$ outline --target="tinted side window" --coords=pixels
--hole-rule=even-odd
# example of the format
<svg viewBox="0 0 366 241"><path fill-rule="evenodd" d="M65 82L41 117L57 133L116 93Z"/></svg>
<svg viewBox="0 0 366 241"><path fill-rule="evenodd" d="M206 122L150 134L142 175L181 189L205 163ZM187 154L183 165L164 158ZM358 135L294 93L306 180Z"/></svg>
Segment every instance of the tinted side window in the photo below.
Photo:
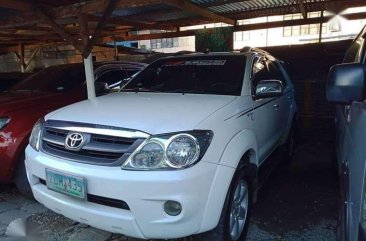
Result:
<svg viewBox="0 0 366 241"><path fill-rule="evenodd" d="M65 91L77 89L81 89L85 81L85 72L81 65L65 65L61 66L50 67L43 70L39 72L20 82L11 89L15 91L20 90L52 91Z"/></svg>
<svg viewBox="0 0 366 241"><path fill-rule="evenodd" d="M269 64L270 75L274 77L272 79L281 81L284 88L286 87L286 80L281 71L279 68L278 64L274 62L270 61L269 62L268 66Z"/></svg>
<svg viewBox="0 0 366 241"><path fill-rule="evenodd" d="M58 85L55 85L57 91L60 87L67 91L72 90L81 89L83 85L85 82L85 70L81 68L79 68L71 71L67 71L55 84L58 82ZM53 88L55 87L50 87Z"/></svg>
<svg viewBox="0 0 366 241"><path fill-rule="evenodd" d="M343 62L345 63L360 62L361 62L364 42L365 39L364 38L365 35L363 30L361 34L355 39L351 46L347 51L344 58Z"/></svg>
<svg viewBox="0 0 366 241"><path fill-rule="evenodd" d="M109 86L117 83L121 81L127 77L127 76L124 75L124 71L120 70L113 70L109 71L106 71L101 74L96 80L96 81L101 82L107 83L108 85Z"/></svg>
<svg viewBox="0 0 366 241"><path fill-rule="evenodd" d="M282 74L278 68L275 63L269 60L261 59L253 64L253 76L254 76L253 80L253 84L256 85L259 81L264 80L277 80L284 81L284 78Z"/></svg>
<svg viewBox="0 0 366 241"><path fill-rule="evenodd" d="M259 81L264 80L268 80L272 79L271 74L268 67L268 62L264 59L263 58L254 62L253 67L253 79L252 84L253 82L253 88L254 86L255 88Z"/></svg>

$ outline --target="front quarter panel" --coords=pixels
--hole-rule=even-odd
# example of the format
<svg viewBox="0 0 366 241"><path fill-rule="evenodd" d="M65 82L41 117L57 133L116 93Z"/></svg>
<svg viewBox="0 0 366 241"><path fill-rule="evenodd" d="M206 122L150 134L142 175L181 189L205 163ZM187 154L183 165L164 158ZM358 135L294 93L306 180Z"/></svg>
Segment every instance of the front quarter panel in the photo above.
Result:
<svg viewBox="0 0 366 241"><path fill-rule="evenodd" d="M250 162L258 167L258 160L256 152L257 148L257 142L256 137L253 131L247 129L241 131L234 136L230 141L225 149L221 158L220 159L220 164L231 167L236 168L241 160L245 153L250 152L251 156L250 157Z"/></svg>

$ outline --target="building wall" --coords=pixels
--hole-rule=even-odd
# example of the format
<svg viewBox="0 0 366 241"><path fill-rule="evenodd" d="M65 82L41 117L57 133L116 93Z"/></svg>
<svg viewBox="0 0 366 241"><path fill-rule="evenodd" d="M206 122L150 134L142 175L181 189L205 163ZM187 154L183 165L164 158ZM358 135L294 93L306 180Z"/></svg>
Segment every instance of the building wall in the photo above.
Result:
<svg viewBox="0 0 366 241"><path fill-rule="evenodd" d="M313 24L309 25L286 27L250 31L234 32L234 49L238 50L246 46L257 47L282 46L287 45L293 45L313 43L319 42L319 38L320 24ZM366 20L347 20L341 17L338 17L322 25L322 42L350 39L354 38L366 23ZM152 50L158 52L170 53L185 50L195 51L195 39L194 35L189 37L179 37L179 47L163 48L152 48L150 40L139 41L139 47ZM289 15L283 15L264 17L238 21L241 25L297 19L303 18L301 14L291 14ZM186 27L182 27L181 31L196 29L210 28L227 26L227 24L221 23L216 23L212 24L198 25ZM359 8L351 8L343 12L345 13L353 13L366 11L366 7L361 7ZM321 12L308 13L308 18L313 18L320 17ZM142 31L137 34L147 34L151 31ZM342 27L336 31L334 31L334 27L338 25ZM326 12L325 12L324 16L331 14Z"/></svg>
<svg viewBox="0 0 366 241"><path fill-rule="evenodd" d="M152 40L142 40L138 42L138 43L139 48L145 49L157 52L169 53L173 53L181 51L195 51L195 38L194 36L190 36L188 37L183 37L177 38L178 42L178 46L175 46L163 48L153 48L151 42L152 44ZM151 32L147 30L145 31L140 31L139 34L148 34ZM163 42L166 39L162 39Z"/></svg>
<svg viewBox="0 0 366 241"><path fill-rule="evenodd" d="M57 65L71 63L79 63L83 62L82 55L72 46L68 45L66 46L44 47L38 52L26 70L26 72L33 72L34 69L38 69L48 67L53 65ZM20 61L15 53L8 53L8 54L0 56L0 72L20 72ZM97 62L104 61L113 61L115 58L115 52L114 48L94 46L92 53ZM25 62L27 63L33 51L25 49Z"/></svg>

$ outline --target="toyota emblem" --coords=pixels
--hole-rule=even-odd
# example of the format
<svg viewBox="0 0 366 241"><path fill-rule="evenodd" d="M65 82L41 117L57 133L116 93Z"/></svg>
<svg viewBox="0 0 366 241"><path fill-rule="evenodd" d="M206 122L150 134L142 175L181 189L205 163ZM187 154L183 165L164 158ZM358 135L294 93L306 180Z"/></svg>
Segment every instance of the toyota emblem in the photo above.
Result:
<svg viewBox="0 0 366 241"><path fill-rule="evenodd" d="M65 145L66 149L77 151L81 149L83 146L85 142L85 138L83 134L79 133L71 132L66 137L65 141Z"/></svg>

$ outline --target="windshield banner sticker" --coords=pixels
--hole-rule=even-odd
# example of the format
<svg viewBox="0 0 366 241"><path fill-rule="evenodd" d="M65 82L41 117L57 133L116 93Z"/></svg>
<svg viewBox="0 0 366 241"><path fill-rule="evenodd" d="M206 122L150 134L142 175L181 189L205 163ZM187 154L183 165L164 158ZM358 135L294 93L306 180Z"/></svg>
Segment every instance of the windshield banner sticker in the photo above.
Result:
<svg viewBox="0 0 366 241"><path fill-rule="evenodd" d="M165 67L174 66L222 66L226 64L227 60L191 60L189 61L181 61L169 62L164 65Z"/></svg>

